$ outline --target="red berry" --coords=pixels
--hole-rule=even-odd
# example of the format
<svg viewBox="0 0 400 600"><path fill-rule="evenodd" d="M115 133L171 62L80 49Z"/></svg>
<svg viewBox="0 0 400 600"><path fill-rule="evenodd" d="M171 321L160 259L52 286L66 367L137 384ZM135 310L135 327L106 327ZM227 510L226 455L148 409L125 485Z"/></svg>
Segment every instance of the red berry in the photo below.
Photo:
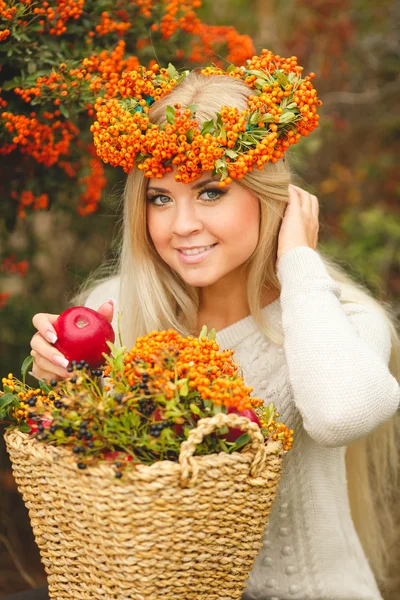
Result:
<svg viewBox="0 0 400 600"><path fill-rule="evenodd" d="M104 458L108 460L116 461L120 461L125 460L123 461L129 462L133 460L132 456L124 452L115 450L116 451L108 451L104 452Z"/></svg>
<svg viewBox="0 0 400 600"><path fill-rule="evenodd" d="M107 319L98 312L86 307L78 306L66 310L60 315L54 325L58 338L54 345L69 361L75 360L76 361L85 360L91 368L96 368L100 366L105 362L102 354L110 351L106 341L114 343L115 335L113 328Z"/></svg>
<svg viewBox="0 0 400 600"><path fill-rule="evenodd" d="M33 419L29 419L28 418L27 423L30 427L30 429L29 433L32 434L36 433L38 430L38 425Z"/></svg>

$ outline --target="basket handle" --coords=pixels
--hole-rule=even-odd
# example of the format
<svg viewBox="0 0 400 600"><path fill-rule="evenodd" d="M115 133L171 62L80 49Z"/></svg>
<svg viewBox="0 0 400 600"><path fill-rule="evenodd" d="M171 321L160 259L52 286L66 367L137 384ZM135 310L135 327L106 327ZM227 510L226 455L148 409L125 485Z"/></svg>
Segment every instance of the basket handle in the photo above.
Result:
<svg viewBox="0 0 400 600"><path fill-rule="evenodd" d="M191 430L187 439L181 443L179 462L181 466L181 483L182 487L188 487L195 484L199 471L199 467L196 459L193 455L198 444L202 442L204 437L217 429L226 425L230 427L240 428L244 433L248 433L251 439L248 446L254 453L250 471L251 477L256 478L264 470L268 454L265 444L265 439L258 425L247 418L233 413L230 414L220 413L212 417L199 419L197 427Z"/></svg>

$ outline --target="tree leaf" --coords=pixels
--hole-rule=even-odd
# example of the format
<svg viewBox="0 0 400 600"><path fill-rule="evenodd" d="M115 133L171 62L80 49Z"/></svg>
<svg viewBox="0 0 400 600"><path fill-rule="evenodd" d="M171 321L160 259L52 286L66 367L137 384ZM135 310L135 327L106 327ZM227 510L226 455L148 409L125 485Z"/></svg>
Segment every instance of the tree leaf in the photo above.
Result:
<svg viewBox="0 0 400 600"><path fill-rule="evenodd" d="M25 385L26 378L26 375L28 370L31 366L33 362L33 356L29 355L30 356L26 357L22 364L21 369L22 380Z"/></svg>
<svg viewBox="0 0 400 600"><path fill-rule="evenodd" d="M277 70L274 72L274 76L281 86L284 87L288 84L288 78L284 71L282 70Z"/></svg>
<svg viewBox="0 0 400 600"><path fill-rule="evenodd" d="M199 340L203 337L207 337L207 326L205 325L203 325L201 331L199 335Z"/></svg>
<svg viewBox="0 0 400 600"><path fill-rule="evenodd" d="M177 79L179 78L179 74L175 67L170 62L168 65L167 71L170 78L171 79Z"/></svg>
<svg viewBox="0 0 400 600"><path fill-rule="evenodd" d="M201 132L201 133L203 136L207 134L208 133L212 134L214 131L214 125L215 127L214 120L212 119L208 121L205 121L202 127Z"/></svg>
<svg viewBox="0 0 400 600"><path fill-rule="evenodd" d="M45 383L43 380L39 380L39 386L41 389L45 394L48 394L52 391L52 387Z"/></svg>
<svg viewBox="0 0 400 600"><path fill-rule="evenodd" d="M190 406L190 410L195 414L201 416L201 411L197 405L193 403L191 403Z"/></svg>
<svg viewBox="0 0 400 600"><path fill-rule="evenodd" d="M68 108L64 105L66 104L60 104L59 107L59 109L62 115L67 119L69 118L70 114Z"/></svg>
<svg viewBox="0 0 400 600"><path fill-rule="evenodd" d="M250 440L250 435L247 433L245 433L235 440L235 444L233 448L232 447L232 451L235 451L240 448L246 445Z"/></svg>
<svg viewBox="0 0 400 600"><path fill-rule="evenodd" d="M166 118L168 123L170 124L174 124L175 120L175 109L171 106L167 106L166 109Z"/></svg>
<svg viewBox="0 0 400 600"><path fill-rule="evenodd" d="M186 107L192 112L192 114L196 113L197 108L197 104L191 104Z"/></svg>
<svg viewBox="0 0 400 600"><path fill-rule="evenodd" d="M189 391L188 380L186 379L185 378L184 382L179 391L179 395L183 397L185 397L188 395Z"/></svg>

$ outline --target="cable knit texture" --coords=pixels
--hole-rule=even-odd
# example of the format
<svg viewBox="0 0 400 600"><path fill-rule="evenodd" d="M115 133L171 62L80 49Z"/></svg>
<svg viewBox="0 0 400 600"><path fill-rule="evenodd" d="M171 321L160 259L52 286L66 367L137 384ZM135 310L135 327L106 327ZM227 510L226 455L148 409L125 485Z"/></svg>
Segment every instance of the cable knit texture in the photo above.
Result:
<svg viewBox="0 0 400 600"><path fill-rule="evenodd" d="M340 286L329 275L318 253L307 247L297 247L286 252L279 261L277 273L282 286L280 298L262 309L263 316L283 329L284 343L282 348L264 338L253 318L249 316L217 333L217 341L222 349L233 348L237 362L241 365L246 383L254 388L254 394L277 405L282 421L295 431L295 444L286 457L279 493L265 531L263 547L254 564L243 600L379 600L381 596L352 522L346 484L345 455L346 445L367 434L395 414L400 402L400 387L388 368L391 349L389 329L384 319L370 308L357 304L340 302ZM101 285L89 296L86 305L95 309L111 295L118 299L118 277Z"/></svg>

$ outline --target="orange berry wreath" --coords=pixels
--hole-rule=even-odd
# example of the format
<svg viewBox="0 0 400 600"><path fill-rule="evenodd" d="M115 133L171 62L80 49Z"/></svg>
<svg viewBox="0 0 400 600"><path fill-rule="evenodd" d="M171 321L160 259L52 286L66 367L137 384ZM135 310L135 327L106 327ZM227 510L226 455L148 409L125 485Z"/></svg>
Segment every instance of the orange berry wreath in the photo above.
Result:
<svg viewBox="0 0 400 600"><path fill-rule="evenodd" d="M290 145L297 143L302 135L306 136L318 126L317 107L322 105L311 82L315 74L311 73L303 78L296 57L285 59L264 49L260 56L255 56L242 67L231 66L225 71L216 67L205 67L200 73L206 76L226 76L241 79L254 91L248 98L248 109L240 111L235 107L223 106L215 118L200 124L196 119L196 104L183 108L179 103L166 107L166 125L157 125L151 122L149 112L153 103L162 98L189 75L190 71L178 72L171 63L167 69L155 65L149 69L142 66L135 70L124 73L118 83L118 96L111 99L97 98L95 105L97 119L91 128L97 153L105 163L122 167L127 174L136 166L149 178L161 178L176 167L175 180L185 183L193 182L206 170L220 175L219 185L223 187L234 179L241 179L255 167L262 169L266 162L278 162Z"/></svg>

